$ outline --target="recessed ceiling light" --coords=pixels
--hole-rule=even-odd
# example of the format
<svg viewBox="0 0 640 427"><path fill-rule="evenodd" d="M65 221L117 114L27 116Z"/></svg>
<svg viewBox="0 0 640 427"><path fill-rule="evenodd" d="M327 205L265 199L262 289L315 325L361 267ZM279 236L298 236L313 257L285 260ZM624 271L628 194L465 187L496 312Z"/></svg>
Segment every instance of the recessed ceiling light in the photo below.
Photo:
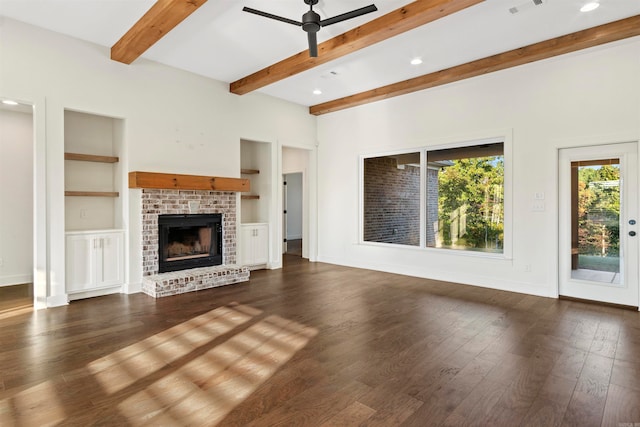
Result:
<svg viewBox="0 0 640 427"><path fill-rule="evenodd" d="M599 7L599 3L596 1L591 1L582 6L580 9L581 12L589 12L594 10L598 8Z"/></svg>
<svg viewBox="0 0 640 427"><path fill-rule="evenodd" d="M322 94L322 91L319 89L314 89L313 92L314 95L318 95Z"/></svg>
<svg viewBox="0 0 640 427"><path fill-rule="evenodd" d="M2 103L8 105L15 106L19 104L15 101L11 100L3 100Z"/></svg>
<svg viewBox="0 0 640 427"><path fill-rule="evenodd" d="M410 61L411 65L419 65L423 62L421 58L417 57L415 58L414 58Z"/></svg>

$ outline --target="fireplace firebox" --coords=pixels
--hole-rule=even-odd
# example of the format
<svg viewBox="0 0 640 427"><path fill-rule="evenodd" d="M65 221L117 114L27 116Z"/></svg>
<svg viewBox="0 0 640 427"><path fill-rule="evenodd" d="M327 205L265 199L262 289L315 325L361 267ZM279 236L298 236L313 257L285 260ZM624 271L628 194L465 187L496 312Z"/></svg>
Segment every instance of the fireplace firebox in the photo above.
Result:
<svg viewBox="0 0 640 427"><path fill-rule="evenodd" d="M159 273L223 264L222 263L223 244L222 231L222 214L183 214L179 215L158 215Z"/></svg>

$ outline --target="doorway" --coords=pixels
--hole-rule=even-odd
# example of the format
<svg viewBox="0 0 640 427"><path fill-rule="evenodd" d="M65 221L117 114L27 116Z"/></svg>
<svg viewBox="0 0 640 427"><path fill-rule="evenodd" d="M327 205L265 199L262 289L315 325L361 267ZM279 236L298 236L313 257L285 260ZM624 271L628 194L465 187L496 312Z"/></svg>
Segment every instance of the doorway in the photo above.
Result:
<svg viewBox="0 0 640 427"><path fill-rule="evenodd" d="M6 316L29 309L33 306L34 298L33 273L34 269L34 224L29 214L34 212L34 117L32 105L2 99L0 106L0 198L3 202L0 206L0 237L0 315Z"/></svg>
<svg viewBox="0 0 640 427"><path fill-rule="evenodd" d="M283 174L283 233L284 237L283 252L290 255L294 255L302 257L303 221L303 174L300 172L296 173Z"/></svg>
<svg viewBox="0 0 640 427"><path fill-rule="evenodd" d="M637 143L622 143L578 148L561 149L559 155L559 234L559 296L595 301L637 308L639 304L638 279L638 199Z"/></svg>

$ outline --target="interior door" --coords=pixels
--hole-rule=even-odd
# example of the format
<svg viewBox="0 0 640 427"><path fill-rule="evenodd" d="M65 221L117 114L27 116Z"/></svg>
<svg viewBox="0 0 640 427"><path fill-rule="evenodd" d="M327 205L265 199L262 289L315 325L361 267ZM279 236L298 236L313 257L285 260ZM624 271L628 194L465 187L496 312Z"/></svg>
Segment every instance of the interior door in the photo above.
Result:
<svg viewBox="0 0 640 427"><path fill-rule="evenodd" d="M635 307L639 307L638 276L638 192L637 143L622 143L560 150L559 163L559 210L559 295Z"/></svg>
<svg viewBox="0 0 640 427"><path fill-rule="evenodd" d="M288 249L287 240L287 204L288 206L287 197L287 176L283 174L283 224L282 228L283 232L283 250L282 248L283 253L287 253Z"/></svg>

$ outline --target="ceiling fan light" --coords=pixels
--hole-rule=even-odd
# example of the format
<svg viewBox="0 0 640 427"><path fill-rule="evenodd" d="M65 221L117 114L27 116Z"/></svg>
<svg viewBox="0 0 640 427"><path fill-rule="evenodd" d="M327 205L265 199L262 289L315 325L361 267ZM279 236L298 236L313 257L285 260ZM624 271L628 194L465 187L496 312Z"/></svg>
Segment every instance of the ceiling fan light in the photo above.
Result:
<svg viewBox="0 0 640 427"><path fill-rule="evenodd" d="M592 11L596 9L600 6L599 2L595 1L591 1L583 5L580 9L581 12L588 12Z"/></svg>
<svg viewBox="0 0 640 427"><path fill-rule="evenodd" d="M411 58L410 64L413 65L419 65L423 63L422 59L420 57L416 57L412 59Z"/></svg>

